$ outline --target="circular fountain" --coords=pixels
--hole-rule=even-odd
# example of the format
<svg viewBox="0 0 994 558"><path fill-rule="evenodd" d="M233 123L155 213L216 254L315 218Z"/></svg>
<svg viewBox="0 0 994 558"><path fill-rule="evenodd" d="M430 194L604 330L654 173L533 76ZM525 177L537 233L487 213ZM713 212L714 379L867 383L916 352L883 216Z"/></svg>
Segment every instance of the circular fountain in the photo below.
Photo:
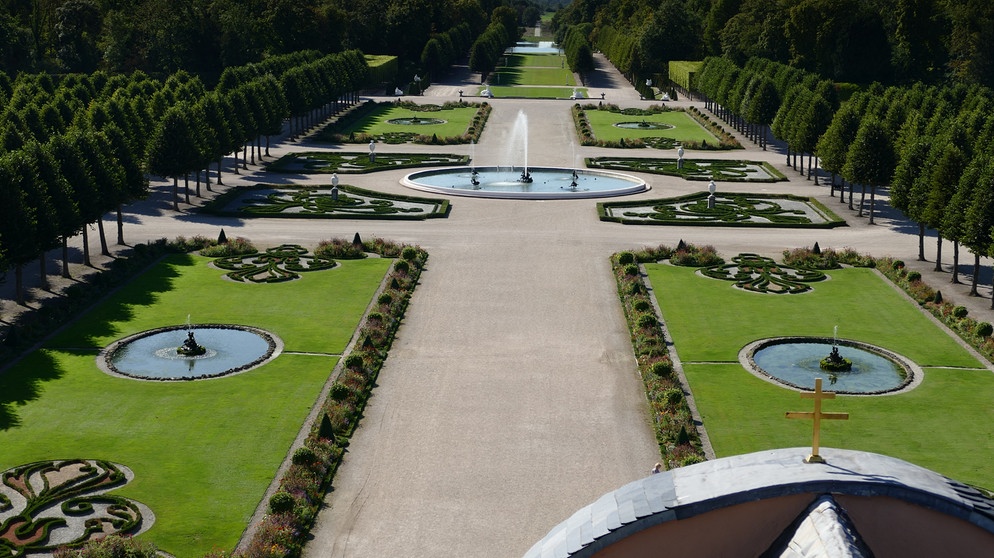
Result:
<svg viewBox="0 0 994 558"><path fill-rule="evenodd" d="M549 199L605 197L627 195L650 189L646 182L635 177L606 171L585 169L502 167L457 167L411 173L402 180L402 184L410 188L440 194L495 198L520 199Z"/></svg>
<svg viewBox="0 0 994 558"><path fill-rule="evenodd" d="M508 165L455 167L419 171L408 174L400 181L405 187L437 194L492 198L517 199L565 199L622 196L646 191L650 188L645 181L630 175L596 169L584 169L549 167L533 167L528 165L528 120L525 112L520 110L512 126L500 160L509 161ZM475 143L471 148L470 160L475 161Z"/></svg>
<svg viewBox="0 0 994 558"><path fill-rule="evenodd" d="M389 124L400 125L410 125L414 126L423 125L428 125L445 124L446 120L435 118L427 118L415 116L410 117L395 118L385 121Z"/></svg>
<svg viewBox="0 0 994 558"><path fill-rule="evenodd" d="M830 390L838 393L858 395L873 395L897 393L913 389L921 382L922 369L906 358L876 346L851 340L810 337L784 337L759 340L746 346L740 353L739 360L747 370L766 380L798 390L810 390L814 388L815 380L820 378L830 386ZM832 359L834 355L848 363L832 368L823 366L823 361Z"/></svg>
<svg viewBox="0 0 994 558"><path fill-rule="evenodd" d="M275 358L282 349L282 343L276 336L257 328L223 324L188 325L159 328L142 332L117 341L106 348L97 358L98 366L108 373L146 380L189 380L223 376L255 368Z"/></svg>

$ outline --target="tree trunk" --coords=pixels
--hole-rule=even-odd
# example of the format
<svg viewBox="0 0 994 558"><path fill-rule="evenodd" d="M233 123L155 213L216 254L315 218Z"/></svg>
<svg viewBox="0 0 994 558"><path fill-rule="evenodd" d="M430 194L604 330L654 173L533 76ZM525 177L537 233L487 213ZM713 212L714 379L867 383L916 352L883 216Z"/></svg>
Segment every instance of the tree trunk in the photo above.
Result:
<svg viewBox="0 0 994 558"><path fill-rule="evenodd" d="M861 183L861 195L858 212L858 216L862 217L866 194L866 185Z"/></svg>
<svg viewBox="0 0 994 558"><path fill-rule="evenodd" d="M869 224L874 224L875 200L875 193L876 185L871 185L870 192L870 197L869 220Z"/></svg>
<svg viewBox="0 0 994 558"><path fill-rule="evenodd" d="M247 143L242 146L243 151L242 156L242 169L247 171L248 167L247 157L248 155L248 145Z"/></svg>
<svg viewBox="0 0 994 558"><path fill-rule="evenodd" d="M979 273L980 271L980 257L979 253L974 253L975 258L972 281L971 282L971 289L969 293L970 296L979 296L979 293L977 289Z"/></svg>
<svg viewBox="0 0 994 558"><path fill-rule="evenodd" d="M266 139L265 154L268 158L270 155L270 135L266 135Z"/></svg>
<svg viewBox="0 0 994 558"><path fill-rule="evenodd" d="M98 232L101 248L101 254L105 256L109 256L111 255L108 248L106 238L105 232L103 224L103 220L102 215L97 221Z"/></svg>
<svg viewBox="0 0 994 558"><path fill-rule="evenodd" d="M235 150L233 154L234 158L234 162L233 171L236 174L240 174L239 171L238 155L240 150L240 148L239 148Z"/></svg>
<svg viewBox="0 0 994 558"><path fill-rule="evenodd" d="M816 186L819 185L819 174L816 169L814 176L814 183ZM815 163L814 168L817 169L819 161L819 157L815 157Z"/></svg>
<svg viewBox="0 0 994 558"><path fill-rule="evenodd" d="M62 236L62 254L61 275L63 278L70 279L71 277L68 261L69 257L68 243L68 239L66 236Z"/></svg>
<svg viewBox="0 0 994 558"><path fill-rule="evenodd" d="M216 181L218 185L223 185L222 180L221 167L222 169L223 156L221 156L217 161L217 181Z"/></svg>
<svg viewBox="0 0 994 558"><path fill-rule="evenodd" d="M250 154L251 160L251 164L255 165L256 161L255 160L255 152L256 152L254 140L250 139L247 146L246 147ZM248 146L252 147L248 150Z"/></svg>
<svg viewBox="0 0 994 558"><path fill-rule="evenodd" d="M124 237L123 232L124 226L123 219L122 206L124 205L119 203L117 207L116 213L117 227L117 245L125 245Z"/></svg>
<svg viewBox="0 0 994 558"><path fill-rule="evenodd" d="M49 290L50 285L48 280L46 252L44 250L40 252L39 263L39 277L40 287L44 290Z"/></svg>
<svg viewBox="0 0 994 558"><path fill-rule="evenodd" d="M919 244L919 250L918 261L926 261L924 250L925 225L922 221L918 223L919 230L918 234Z"/></svg>
<svg viewBox="0 0 994 558"><path fill-rule="evenodd" d="M849 183L848 208L848 209L852 210L854 209L853 205L854 187L854 183L850 182Z"/></svg>
<svg viewBox="0 0 994 558"><path fill-rule="evenodd" d="M196 172L195 193L196 197L200 198L202 197L201 192L201 169L198 168Z"/></svg>
<svg viewBox="0 0 994 558"><path fill-rule="evenodd" d="M960 283L958 276L959 252L959 245L958 241L954 240L953 243L953 265L951 283L956 284Z"/></svg>
<svg viewBox="0 0 994 558"><path fill-rule="evenodd" d="M173 203L175 211L179 211L178 198L178 177L173 177L174 181L173 182Z"/></svg>
<svg viewBox="0 0 994 558"><path fill-rule="evenodd" d="M184 174L184 189L185 203L190 206L190 197L189 178L189 174L188 172Z"/></svg>
<svg viewBox="0 0 994 558"><path fill-rule="evenodd" d="M942 235L937 233L936 253L936 257L934 271L938 272L942 271L941 261L942 257Z"/></svg>
<svg viewBox="0 0 994 558"><path fill-rule="evenodd" d="M84 225L82 231L82 243L84 260L83 261L84 265L89 267L93 267L91 261L89 252L87 227L90 225L88 223Z"/></svg>
<svg viewBox="0 0 994 558"><path fill-rule="evenodd" d="M15 300L18 305L25 306L26 304L23 281L23 264L19 263L15 265Z"/></svg>

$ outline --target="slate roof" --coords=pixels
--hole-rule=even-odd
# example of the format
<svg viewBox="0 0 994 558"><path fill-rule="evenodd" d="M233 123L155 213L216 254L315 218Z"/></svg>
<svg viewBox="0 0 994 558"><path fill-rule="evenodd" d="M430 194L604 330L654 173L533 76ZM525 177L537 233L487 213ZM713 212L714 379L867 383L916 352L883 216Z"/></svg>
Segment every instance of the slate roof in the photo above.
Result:
<svg viewBox="0 0 994 558"><path fill-rule="evenodd" d="M637 532L665 522L692 517L717 509L767 498L804 493L825 493L891 497L944 513L971 523L994 534L994 502L973 488L902 460L878 454L849 450L822 448L820 453L828 462L824 464L803 463L811 448L789 448L723 458L668 471L637 480L603 496L555 527L525 554L525 558L567 558L591 556L598 551Z"/></svg>

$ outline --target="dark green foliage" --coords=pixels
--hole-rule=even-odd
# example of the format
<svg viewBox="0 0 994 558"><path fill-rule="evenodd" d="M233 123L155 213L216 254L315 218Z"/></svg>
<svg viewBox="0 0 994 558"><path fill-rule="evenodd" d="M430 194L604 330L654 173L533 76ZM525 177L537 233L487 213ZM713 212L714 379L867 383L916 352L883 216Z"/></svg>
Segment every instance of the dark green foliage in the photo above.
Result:
<svg viewBox="0 0 994 558"><path fill-rule="evenodd" d="M955 318L965 318L968 313L968 309L963 306L954 306L952 313Z"/></svg>
<svg viewBox="0 0 994 558"><path fill-rule="evenodd" d="M994 332L994 326L988 322L980 322L977 326L975 331L976 335L983 338L990 337Z"/></svg>
<svg viewBox="0 0 994 558"><path fill-rule="evenodd" d="M270 513L279 514L286 513L292 511L296 504L296 502L292 495L286 492L277 492L270 498L269 505L269 509Z"/></svg>

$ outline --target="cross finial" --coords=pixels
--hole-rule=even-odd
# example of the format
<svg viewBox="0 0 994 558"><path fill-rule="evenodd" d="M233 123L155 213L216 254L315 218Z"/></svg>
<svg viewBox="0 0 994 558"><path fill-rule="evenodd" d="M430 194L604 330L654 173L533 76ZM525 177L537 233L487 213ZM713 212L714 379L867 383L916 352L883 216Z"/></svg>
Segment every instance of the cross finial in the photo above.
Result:
<svg viewBox="0 0 994 558"><path fill-rule="evenodd" d="M813 430L812 453L805 460L806 463L823 463L826 461L819 454L819 444L821 420L848 420L850 414L846 413L823 413L821 410L821 403L823 399L834 399L836 395L834 392L822 392L822 378L816 378L815 383L815 392L809 392L801 393L801 398L815 400L814 412L786 412L786 418L799 419L813 419Z"/></svg>

